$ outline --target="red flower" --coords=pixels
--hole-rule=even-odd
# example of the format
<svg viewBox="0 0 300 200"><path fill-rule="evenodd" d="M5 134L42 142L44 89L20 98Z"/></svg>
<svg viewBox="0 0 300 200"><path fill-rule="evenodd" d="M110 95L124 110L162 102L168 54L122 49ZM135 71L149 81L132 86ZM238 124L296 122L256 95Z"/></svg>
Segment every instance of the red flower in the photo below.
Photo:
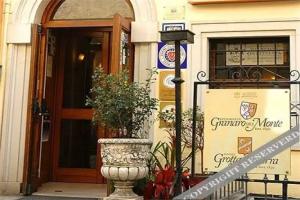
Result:
<svg viewBox="0 0 300 200"><path fill-rule="evenodd" d="M153 181L150 180L147 184L145 189L144 192L144 200L148 200L152 199L153 194L155 187L154 189L154 185Z"/></svg>
<svg viewBox="0 0 300 200"><path fill-rule="evenodd" d="M190 178L190 174L188 169L186 170L182 173L182 183L184 187L184 190L188 190L191 186L190 183L191 185Z"/></svg>
<svg viewBox="0 0 300 200"><path fill-rule="evenodd" d="M160 198L166 199L164 200L170 199L170 195L172 192L172 188L175 176L175 170L170 166L166 166L165 169L157 171L156 172L155 176L156 174L155 183L154 181L155 188L154 197L157 199L162 199Z"/></svg>

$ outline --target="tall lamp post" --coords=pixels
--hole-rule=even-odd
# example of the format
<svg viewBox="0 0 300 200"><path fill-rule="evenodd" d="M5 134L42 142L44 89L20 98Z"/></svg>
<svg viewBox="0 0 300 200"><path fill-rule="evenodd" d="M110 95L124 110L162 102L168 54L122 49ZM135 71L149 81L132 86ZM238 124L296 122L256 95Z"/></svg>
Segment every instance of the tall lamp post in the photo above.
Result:
<svg viewBox="0 0 300 200"><path fill-rule="evenodd" d="M194 36L195 34L188 30L180 30L178 31L164 31L160 32L161 34L161 41L170 44L175 44L175 77L172 81L175 85L175 110L176 138L176 180L174 189L175 191L175 196L176 196L182 193L182 180L181 176L182 172L181 159L181 121L182 123L181 114L181 84L185 81L181 78L180 53L180 44L187 43L194 43Z"/></svg>

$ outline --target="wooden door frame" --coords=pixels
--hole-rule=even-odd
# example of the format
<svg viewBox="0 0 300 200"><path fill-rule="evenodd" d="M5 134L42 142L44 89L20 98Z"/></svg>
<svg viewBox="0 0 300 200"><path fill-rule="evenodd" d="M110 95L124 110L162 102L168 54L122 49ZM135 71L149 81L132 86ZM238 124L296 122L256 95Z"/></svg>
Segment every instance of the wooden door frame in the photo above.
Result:
<svg viewBox="0 0 300 200"><path fill-rule="evenodd" d="M27 115L26 130L25 141L23 175L23 182L21 185L21 189L22 193L26 194L31 194L38 185L37 176L37 163L34 158L38 157L38 153L39 145L40 138L38 133L40 128L37 124L40 124L40 119L34 111L34 107L37 99L38 101L40 84L38 83L42 74L42 68L38 66L42 66L44 61L44 54L46 45L45 44L45 37L41 30L41 27L37 25L32 25L32 43L31 54L30 73L28 98L27 111L28 109Z"/></svg>
<svg viewBox="0 0 300 200"><path fill-rule="evenodd" d="M39 131L40 127L38 124L40 123L40 119L37 114L33 113L33 108L35 103L41 103L43 95L43 90L42 90L45 77L45 67L47 43L47 29L64 28L113 28L117 26L113 19L105 20L52 20L55 13L64 0L52 0L47 6L45 10L41 21L42 25L40 26L34 25L32 29L32 42L30 70L30 76L27 107L28 109L26 126L24 156L23 177L23 181L21 185L21 191L25 194L30 194L35 191L40 184L39 180L32 180L38 177L37 176L38 157L37 155L39 150L40 136ZM118 70L111 62L111 71L116 72ZM134 14L134 10L129 0L125 0L131 7ZM133 57L129 59L133 67ZM40 29L41 35L37 36L38 29ZM117 44L116 39L112 43ZM37 96L38 102L34 102ZM129 23L127 28L130 29L130 23ZM134 50L131 45L132 53ZM111 60L114 59L112 55ZM133 75L133 68L132 73Z"/></svg>
<svg viewBox="0 0 300 200"><path fill-rule="evenodd" d="M25 155L23 171L24 171L23 177L22 190L24 194L30 194L36 190L41 184L40 182L36 183L33 183L37 181L32 179L32 177L36 177L37 172L38 160L31 157L38 158L38 153L40 137L39 132L39 125L40 121L39 117L32 112L35 102L35 96L37 96L40 103L43 96L43 85L45 77L45 68L47 40L47 29L66 28L72 27L73 28L105 28L103 29L113 28L113 26L109 27L107 21L104 22L100 21L86 21L79 23L74 22L70 23L67 19L66 21L63 21L52 23L51 27L46 24L41 26L42 33L39 39L40 43L36 49L33 45L31 58L30 83L28 99L28 112L26 125L25 148ZM113 65L111 65L113 71L117 71L118 69L113 70ZM110 24L113 24L113 20L111 20ZM33 29L33 33L37 30ZM110 58L113 60L113 57Z"/></svg>

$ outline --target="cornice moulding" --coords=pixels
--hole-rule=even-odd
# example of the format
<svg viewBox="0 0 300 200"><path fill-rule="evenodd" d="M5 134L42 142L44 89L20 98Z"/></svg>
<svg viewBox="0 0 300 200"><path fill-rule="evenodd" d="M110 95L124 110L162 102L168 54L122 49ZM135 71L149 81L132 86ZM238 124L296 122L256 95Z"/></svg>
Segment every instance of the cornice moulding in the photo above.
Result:
<svg viewBox="0 0 300 200"><path fill-rule="evenodd" d="M189 3L193 5L202 5L215 4L219 4L236 3L248 3L259 2L263 2L280 1L284 1L282 0L189 0Z"/></svg>

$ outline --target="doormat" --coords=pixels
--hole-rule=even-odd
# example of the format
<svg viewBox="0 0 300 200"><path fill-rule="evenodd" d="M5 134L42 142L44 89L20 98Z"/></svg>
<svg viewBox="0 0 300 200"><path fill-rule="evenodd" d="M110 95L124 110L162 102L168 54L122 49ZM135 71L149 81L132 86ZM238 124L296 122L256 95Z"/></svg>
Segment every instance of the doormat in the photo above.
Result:
<svg viewBox="0 0 300 200"><path fill-rule="evenodd" d="M56 197L50 196L52 197L48 196L26 196L28 197L23 197L20 199L18 200L99 200L96 198L82 198L66 197Z"/></svg>

